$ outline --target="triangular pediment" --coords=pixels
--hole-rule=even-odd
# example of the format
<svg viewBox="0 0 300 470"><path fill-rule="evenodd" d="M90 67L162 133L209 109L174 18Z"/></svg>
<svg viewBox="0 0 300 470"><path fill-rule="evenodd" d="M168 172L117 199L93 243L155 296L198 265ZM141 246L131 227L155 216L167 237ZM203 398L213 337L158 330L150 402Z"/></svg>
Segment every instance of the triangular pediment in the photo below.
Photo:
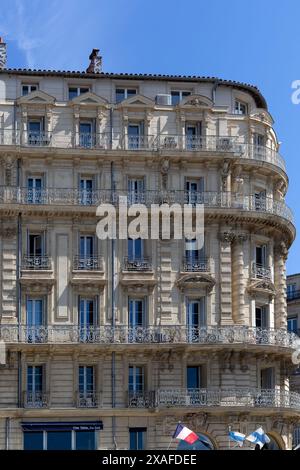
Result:
<svg viewBox="0 0 300 470"><path fill-rule="evenodd" d="M250 114L250 118L268 123L269 125L273 125L274 123L274 121L270 113L266 110L262 108L255 108Z"/></svg>
<svg viewBox="0 0 300 470"><path fill-rule="evenodd" d="M18 98L17 103L21 105L22 104L36 104L41 105L54 104L56 100L54 97L40 90L37 90L32 92L27 95Z"/></svg>
<svg viewBox="0 0 300 470"><path fill-rule="evenodd" d="M267 279L260 279L256 280L252 280L248 288L248 291L253 294L258 293L269 295L269 296L274 297L276 293L275 287L273 283L273 282Z"/></svg>
<svg viewBox="0 0 300 470"><path fill-rule="evenodd" d="M195 273L197 272L193 272L185 274L184 274L179 277L177 281L177 286L181 288L181 289L190 288L205 288L209 291L214 287L215 283L215 279L209 274L208 274L201 272Z"/></svg>
<svg viewBox="0 0 300 470"><path fill-rule="evenodd" d="M213 104L212 100L205 96L201 95L193 94L194 95L190 95L183 98L178 105L178 107L183 108L189 107L196 108L212 108Z"/></svg>
<svg viewBox="0 0 300 470"><path fill-rule="evenodd" d="M70 105L89 106L102 106L106 107L107 105L107 100L99 96L92 92L86 92L72 99L69 103Z"/></svg>
<svg viewBox="0 0 300 470"><path fill-rule="evenodd" d="M121 108L126 107L134 107L143 108L148 107L146 108L152 107L150 108L154 107L154 101L144 95L138 94L126 99L122 101L117 106Z"/></svg>

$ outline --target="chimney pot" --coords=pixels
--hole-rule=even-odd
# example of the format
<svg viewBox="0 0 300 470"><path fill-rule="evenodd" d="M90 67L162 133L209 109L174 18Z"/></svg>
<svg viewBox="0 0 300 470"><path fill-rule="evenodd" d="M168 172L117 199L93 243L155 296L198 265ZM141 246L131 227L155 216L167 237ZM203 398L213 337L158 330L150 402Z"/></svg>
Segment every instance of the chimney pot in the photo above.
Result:
<svg viewBox="0 0 300 470"><path fill-rule="evenodd" d="M93 49L89 57L90 61L90 65L89 66L86 70L87 73L100 73L102 70L102 58L99 54L99 49Z"/></svg>
<svg viewBox="0 0 300 470"><path fill-rule="evenodd" d="M6 61L7 57L6 44L3 39L4 38L0 37L0 69L5 69L6 67Z"/></svg>

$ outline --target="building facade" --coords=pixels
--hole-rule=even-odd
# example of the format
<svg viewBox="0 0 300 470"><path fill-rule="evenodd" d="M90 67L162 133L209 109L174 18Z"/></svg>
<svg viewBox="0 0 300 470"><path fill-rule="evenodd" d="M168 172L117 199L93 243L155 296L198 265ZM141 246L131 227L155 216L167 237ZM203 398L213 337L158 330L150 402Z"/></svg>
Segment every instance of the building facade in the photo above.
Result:
<svg viewBox="0 0 300 470"><path fill-rule="evenodd" d="M112 74L99 72L101 62L95 49L90 57L91 63L87 73L6 69L5 44L0 41L0 174L0 285L1 307L0 336L5 352L0 369L0 449L114 448L177 449L178 442L171 439L178 420L206 438L212 448L229 449L228 428L248 434L261 425L272 439L272 447L288 449L292 447L292 430L300 415L300 395L289 388L292 352L295 348L295 335L287 331L285 259L295 234L292 215L284 200L288 185L288 178L265 100L256 87L229 81L197 77ZM200 203L205 205L205 243L201 250L193 249L186 240L101 240L96 236L97 208L102 202L117 205L119 196L127 196L129 204Z"/></svg>

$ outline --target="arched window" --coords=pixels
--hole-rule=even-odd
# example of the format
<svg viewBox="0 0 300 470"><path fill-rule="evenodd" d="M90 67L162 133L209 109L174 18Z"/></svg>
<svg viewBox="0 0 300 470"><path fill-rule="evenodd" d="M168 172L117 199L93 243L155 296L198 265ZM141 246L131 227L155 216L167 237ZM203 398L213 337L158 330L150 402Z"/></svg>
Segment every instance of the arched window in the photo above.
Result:
<svg viewBox="0 0 300 470"><path fill-rule="evenodd" d="M199 451L204 450L214 450L215 446L211 439L206 435L199 433L197 433L199 437L199 440L198 440L191 445L184 441L180 441L177 447L177 450L195 450Z"/></svg>

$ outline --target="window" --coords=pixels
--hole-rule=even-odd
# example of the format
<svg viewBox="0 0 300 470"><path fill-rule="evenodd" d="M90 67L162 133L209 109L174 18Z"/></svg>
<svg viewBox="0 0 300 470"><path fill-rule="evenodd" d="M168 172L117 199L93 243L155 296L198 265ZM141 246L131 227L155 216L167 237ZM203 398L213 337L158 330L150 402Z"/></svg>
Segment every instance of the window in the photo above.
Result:
<svg viewBox="0 0 300 470"><path fill-rule="evenodd" d="M194 330L192 329L197 329L201 327L206 325L205 299L205 297L195 300L188 300L187 305L187 322L189 329Z"/></svg>
<svg viewBox="0 0 300 470"><path fill-rule="evenodd" d="M129 320L128 318L129 326L130 328L134 328L138 327L145 326L145 300L143 299L129 299Z"/></svg>
<svg viewBox="0 0 300 470"><path fill-rule="evenodd" d="M27 203L32 204L40 204L43 202L42 191L42 177L38 176L34 177L33 175L33 177L29 177L27 181Z"/></svg>
<svg viewBox="0 0 300 470"><path fill-rule="evenodd" d="M260 307L256 307L255 311L256 315L256 321L255 325L258 329L259 328L265 329L269 327L269 311L268 306L264 306Z"/></svg>
<svg viewBox="0 0 300 470"><path fill-rule="evenodd" d="M80 327L83 329L88 328L96 324L95 305L95 299L81 298L80 298L79 302L80 308L79 317Z"/></svg>
<svg viewBox="0 0 300 470"><path fill-rule="evenodd" d="M145 138L144 137L144 122L142 121L138 123L129 123L128 126L128 149L132 150L141 148L143 146Z"/></svg>
<svg viewBox="0 0 300 470"><path fill-rule="evenodd" d="M266 157L265 140L265 136L261 134L257 133L253 133L254 158L263 159L267 158Z"/></svg>
<svg viewBox="0 0 300 470"><path fill-rule="evenodd" d="M129 450L144 450L145 448L145 438L147 429L145 428L129 428Z"/></svg>
<svg viewBox="0 0 300 470"><path fill-rule="evenodd" d="M145 373L144 368L143 366L139 366L133 365L135 366L129 366L129 375L128 386L129 392L134 392L143 393L145 389Z"/></svg>
<svg viewBox="0 0 300 470"><path fill-rule="evenodd" d="M295 298L296 294L296 284L288 284L287 287L287 299L289 300Z"/></svg>
<svg viewBox="0 0 300 470"><path fill-rule="evenodd" d="M267 245L260 245L256 246L255 254L256 258L255 260L257 265L260 267L266 268L267 266Z"/></svg>
<svg viewBox="0 0 300 470"><path fill-rule="evenodd" d="M72 433L69 431L48 431L47 434L47 450L72 450Z"/></svg>
<svg viewBox="0 0 300 470"><path fill-rule="evenodd" d="M29 392L33 394L36 393L41 393L43 388L43 366L34 366L32 365L27 367L27 392Z"/></svg>
<svg viewBox="0 0 300 470"><path fill-rule="evenodd" d="M92 205L93 203L93 179L89 177L81 177L80 180L79 184L80 188L80 204L85 205Z"/></svg>
<svg viewBox="0 0 300 470"><path fill-rule="evenodd" d="M95 433L94 431L76 431L75 434L76 440L75 442L76 446L76 450L96 450Z"/></svg>
<svg viewBox="0 0 300 470"><path fill-rule="evenodd" d="M202 148L202 137L201 139L202 127L201 122L197 122L193 123L186 123L185 131L186 141L186 149L189 150L198 150Z"/></svg>
<svg viewBox="0 0 300 470"><path fill-rule="evenodd" d="M81 235L80 238L80 258L84 258L84 259L93 257L94 253L94 237L91 235Z"/></svg>
<svg viewBox="0 0 300 470"><path fill-rule="evenodd" d="M38 89L38 85L36 84L22 84L22 96L25 96L37 90Z"/></svg>
<svg viewBox="0 0 300 470"><path fill-rule="evenodd" d="M130 204L139 203L143 203L144 201L144 194L145 189L144 178L129 178L128 181L128 201Z"/></svg>
<svg viewBox="0 0 300 470"><path fill-rule="evenodd" d="M93 121L81 121L79 124L79 146L82 147L86 148L90 148L94 147L96 142L95 139L96 135L95 134L95 122Z"/></svg>
<svg viewBox="0 0 300 470"><path fill-rule="evenodd" d="M205 256L205 248L204 243L201 249L197 249L197 239L187 240L186 238L185 243L185 249L184 266L184 270L194 272L200 271L204 272L208 270L208 267Z"/></svg>
<svg viewBox="0 0 300 470"><path fill-rule="evenodd" d="M287 328L289 332L293 332L297 334L298 330L298 321L297 316L295 317L291 317L287 319Z"/></svg>
<svg viewBox="0 0 300 470"><path fill-rule="evenodd" d="M131 88L117 88L116 91L116 103L118 103L133 96L137 94L137 89Z"/></svg>
<svg viewBox="0 0 300 470"><path fill-rule="evenodd" d="M94 367L92 366L79 366L79 392L84 395L86 396L90 395L94 393L95 386L94 385Z"/></svg>
<svg viewBox="0 0 300 470"><path fill-rule="evenodd" d="M234 109L234 114L243 115L247 114L247 105L244 103L236 99Z"/></svg>
<svg viewBox="0 0 300 470"><path fill-rule="evenodd" d="M143 258L144 251L143 247L144 243L143 244L143 239L128 239L128 260L131 261L138 260L142 260Z"/></svg>
<svg viewBox="0 0 300 470"><path fill-rule="evenodd" d="M40 257L43 255L44 249L44 238L43 234L35 234L29 233L28 238L28 255L34 257Z"/></svg>
<svg viewBox="0 0 300 470"><path fill-rule="evenodd" d="M175 91L171 91L171 104L174 106L178 104L183 98L188 96L192 94L191 93L190 91L179 91L173 90Z"/></svg>
<svg viewBox="0 0 300 470"><path fill-rule="evenodd" d="M89 87L69 87L69 100L72 100L74 98L90 91Z"/></svg>
<svg viewBox="0 0 300 470"><path fill-rule="evenodd" d="M201 366L187 366L187 389L197 389L202 388L206 386L205 375L205 368L202 364Z"/></svg>
<svg viewBox="0 0 300 470"><path fill-rule="evenodd" d="M204 182L204 178L202 177L198 179L190 179L186 180L185 187L187 203L190 204L203 203Z"/></svg>
<svg viewBox="0 0 300 470"><path fill-rule="evenodd" d="M255 210L261 211L260 210L266 211L266 190L261 190L259 191L255 191L254 196L254 198Z"/></svg>
<svg viewBox="0 0 300 470"><path fill-rule="evenodd" d="M29 119L28 122L27 126L28 130L28 145L38 145L36 146L44 145L48 142L47 141L44 134L44 121L43 117L38 119Z"/></svg>
<svg viewBox="0 0 300 470"><path fill-rule="evenodd" d="M43 431L40 431L36 432L24 432L24 450L44 450L44 435Z"/></svg>
<svg viewBox="0 0 300 470"><path fill-rule="evenodd" d="M45 341L44 330L43 326L44 324L44 304L43 299L36 299L28 298L26 304L26 336L27 342L34 343L38 342L39 343Z"/></svg>
<svg viewBox="0 0 300 470"><path fill-rule="evenodd" d="M269 367L261 370L261 384L260 382L261 389L274 389L275 385L275 371L274 367Z"/></svg>

